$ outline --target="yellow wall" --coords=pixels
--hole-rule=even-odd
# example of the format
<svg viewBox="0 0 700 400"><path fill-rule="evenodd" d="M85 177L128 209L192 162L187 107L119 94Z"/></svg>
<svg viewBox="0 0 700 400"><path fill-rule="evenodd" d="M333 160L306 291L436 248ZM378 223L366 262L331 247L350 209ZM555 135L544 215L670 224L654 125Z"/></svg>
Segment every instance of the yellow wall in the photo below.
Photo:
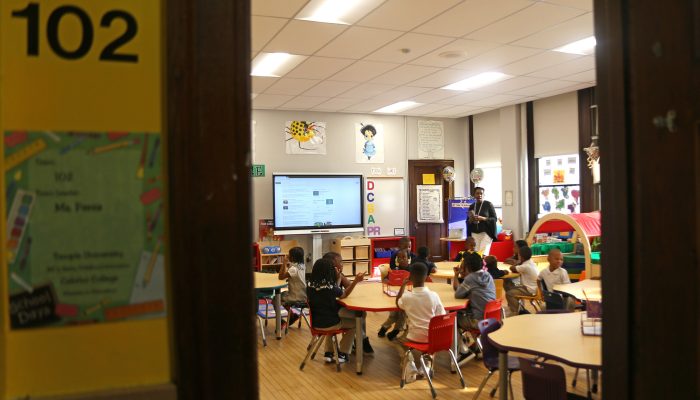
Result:
<svg viewBox="0 0 700 400"><path fill-rule="evenodd" d="M113 131L162 132L162 74L161 27L162 5L160 0L40 0L39 56L27 57L27 19L11 18L11 11L26 8L28 0L1 0L0 6L0 130ZM170 368L167 319L161 319L13 331L9 329L8 310L7 265L0 263L0 315L2 319L0 340L0 399L96 391L105 389L163 383L170 382ZM67 60L57 57L48 46L46 38L47 21L52 10L63 5L75 5L85 10L90 16L94 29L94 41L91 52L79 60ZM105 45L123 32L124 26L116 22L109 28L100 27L100 19L107 10L128 10L138 20L138 35L120 51L139 54L139 63L100 62L97 57ZM58 27L66 48L75 48L79 40L77 19L69 15ZM6 243L4 220L0 230L0 241ZM5 195L0 202L5 210Z"/></svg>

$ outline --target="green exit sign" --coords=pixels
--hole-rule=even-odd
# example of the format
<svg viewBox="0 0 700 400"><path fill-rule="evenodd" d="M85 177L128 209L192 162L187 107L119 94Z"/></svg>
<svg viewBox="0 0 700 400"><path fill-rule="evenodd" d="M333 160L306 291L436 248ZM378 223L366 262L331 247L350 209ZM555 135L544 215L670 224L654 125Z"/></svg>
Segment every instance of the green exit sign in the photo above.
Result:
<svg viewBox="0 0 700 400"><path fill-rule="evenodd" d="M264 177L265 175L265 165L263 164L253 164L252 167L251 171L252 177Z"/></svg>

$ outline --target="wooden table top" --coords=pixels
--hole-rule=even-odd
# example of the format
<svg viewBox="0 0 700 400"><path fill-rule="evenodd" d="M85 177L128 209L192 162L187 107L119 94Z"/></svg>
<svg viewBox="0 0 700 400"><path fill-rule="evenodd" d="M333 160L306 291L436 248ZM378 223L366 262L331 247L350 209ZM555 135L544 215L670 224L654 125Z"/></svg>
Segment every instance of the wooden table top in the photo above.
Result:
<svg viewBox="0 0 700 400"><path fill-rule="evenodd" d="M504 325L498 330L488 335L493 344L501 350L519 352L547 357L576 367L598 369L602 368L601 343L602 336L584 336L581 332L581 313L566 313L562 314L535 314L519 315L505 319Z"/></svg>
<svg viewBox="0 0 700 400"><path fill-rule="evenodd" d="M449 261L442 261L435 263L437 267L437 272L431 274L431 277L443 279L452 279L454 276L454 272L453 268L459 265L459 262ZM519 274L510 272L502 278L504 279L519 277ZM509 265L499 262L498 264L498 268L504 270L509 270Z"/></svg>
<svg viewBox="0 0 700 400"><path fill-rule="evenodd" d="M287 281L278 279L278 273L270 273L254 272L255 289L277 289L282 288L287 286Z"/></svg>
<svg viewBox="0 0 700 400"><path fill-rule="evenodd" d="M380 311L394 311L398 310L395 303L396 297L392 297L384 293L381 282L362 282L356 286L348 297L338 301L349 309L377 312ZM444 283L427 282L426 286L431 290L438 294L446 310L456 310L465 308L466 304L466 299L455 299L452 286ZM391 288L398 291L398 287Z"/></svg>
<svg viewBox="0 0 700 400"><path fill-rule="evenodd" d="M580 300L586 300L587 296L589 299L602 300L601 282L600 280L592 279L585 279L585 280L573 283L567 284L554 285L553 290L568 293ZM585 291L585 296L583 292L583 291Z"/></svg>

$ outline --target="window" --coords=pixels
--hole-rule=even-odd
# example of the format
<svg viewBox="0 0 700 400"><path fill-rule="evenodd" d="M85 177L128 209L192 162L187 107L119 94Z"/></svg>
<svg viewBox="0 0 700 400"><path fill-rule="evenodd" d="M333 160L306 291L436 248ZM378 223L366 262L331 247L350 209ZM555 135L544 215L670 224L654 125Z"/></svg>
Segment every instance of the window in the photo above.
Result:
<svg viewBox="0 0 700 400"><path fill-rule="evenodd" d="M571 154L547 157L538 158L538 176L539 180L538 195L539 212L538 218L546 214L553 212L563 213L567 214L580 212L580 192L579 163L578 154Z"/></svg>

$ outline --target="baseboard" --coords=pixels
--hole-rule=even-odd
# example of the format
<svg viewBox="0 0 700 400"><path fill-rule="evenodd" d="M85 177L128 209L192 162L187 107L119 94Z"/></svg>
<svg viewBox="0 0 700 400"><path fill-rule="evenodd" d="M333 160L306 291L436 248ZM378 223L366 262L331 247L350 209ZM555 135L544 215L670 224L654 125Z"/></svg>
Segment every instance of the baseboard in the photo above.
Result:
<svg viewBox="0 0 700 400"><path fill-rule="evenodd" d="M103 391L68 395L44 397L31 397L32 400L177 400L177 392L174 384L164 384L161 385L138 387Z"/></svg>

